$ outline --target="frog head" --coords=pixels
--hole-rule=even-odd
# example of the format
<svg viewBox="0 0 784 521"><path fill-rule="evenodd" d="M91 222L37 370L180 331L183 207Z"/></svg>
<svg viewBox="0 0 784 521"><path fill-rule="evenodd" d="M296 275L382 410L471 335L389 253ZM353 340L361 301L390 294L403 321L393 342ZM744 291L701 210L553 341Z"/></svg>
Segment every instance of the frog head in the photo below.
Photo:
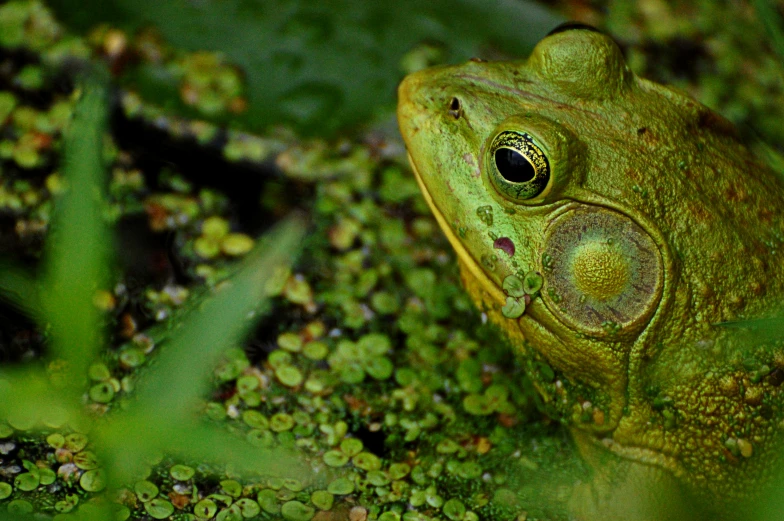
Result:
<svg viewBox="0 0 784 521"><path fill-rule="evenodd" d="M553 370L534 377L543 396L572 428L607 446L639 452L636 458L682 469L684 435L672 432L702 420L684 401L683 410L669 410L705 372L734 365L729 355L713 353L723 338L719 322L760 312L782 293L780 262L771 259L770 237L782 234L782 190L774 174L743 147L732 124L683 93L634 76L614 40L590 27L571 24L555 30L537 45L528 60L516 62L470 61L461 65L430 68L408 76L399 87L398 118L414 172L430 208L458 255L465 286L479 306L507 333L513 344L539 367L545 364ZM706 392L720 394L710 382Z"/></svg>

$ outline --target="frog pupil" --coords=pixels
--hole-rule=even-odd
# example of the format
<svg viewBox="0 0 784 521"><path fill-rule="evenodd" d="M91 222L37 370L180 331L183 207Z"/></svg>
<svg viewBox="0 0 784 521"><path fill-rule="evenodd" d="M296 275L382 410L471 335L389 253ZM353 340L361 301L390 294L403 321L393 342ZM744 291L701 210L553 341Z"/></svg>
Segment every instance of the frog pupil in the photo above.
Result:
<svg viewBox="0 0 784 521"><path fill-rule="evenodd" d="M536 172L530 161L524 156L515 150L508 148L499 148L495 153L495 162L499 172L505 180L515 183L522 183L532 180L535 176Z"/></svg>

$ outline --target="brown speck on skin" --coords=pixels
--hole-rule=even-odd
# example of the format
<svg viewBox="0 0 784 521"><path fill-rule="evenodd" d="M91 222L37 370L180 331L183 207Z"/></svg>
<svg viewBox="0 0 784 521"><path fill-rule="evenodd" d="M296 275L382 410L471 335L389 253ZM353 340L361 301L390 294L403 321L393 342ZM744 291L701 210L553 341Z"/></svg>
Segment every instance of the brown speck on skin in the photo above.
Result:
<svg viewBox="0 0 784 521"><path fill-rule="evenodd" d="M767 382L771 385L775 387L779 387L784 381L784 372L781 368L777 368L772 371L767 377Z"/></svg>
<svg viewBox="0 0 784 521"><path fill-rule="evenodd" d="M758 211L758 215L761 221L762 221L768 224L771 222L774 215L773 211L767 208L763 208Z"/></svg>
<svg viewBox="0 0 784 521"><path fill-rule="evenodd" d="M744 202L748 197L748 195L744 188L740 188L734 183L725 190L725 196L729 202Z"/></svg>
<svg viewBox="0 0 784 521"><path fill-rule="evenodd" d="M735 308L741 307L743 305L744 301L743 297L741 295L735 294L731 294L728 300L729 305Z"/></svg>
<svg viewBox="0 0 784 521"><path fill-rule="evenodd" d="M500 237L494 241L493 246L495 249L499 249L505 252L510 257L514 255L515 251L515 246L511 239L507 237Z"/></svg>
<svg viewBox="0 0 784 521"><path fill-rule="evenodd" d="M716 113L706 108L703 108L699 111L697 124L700 128L707 129L719 134L723 134L739 140L737 130L733 124L723 117Z"/></svg>

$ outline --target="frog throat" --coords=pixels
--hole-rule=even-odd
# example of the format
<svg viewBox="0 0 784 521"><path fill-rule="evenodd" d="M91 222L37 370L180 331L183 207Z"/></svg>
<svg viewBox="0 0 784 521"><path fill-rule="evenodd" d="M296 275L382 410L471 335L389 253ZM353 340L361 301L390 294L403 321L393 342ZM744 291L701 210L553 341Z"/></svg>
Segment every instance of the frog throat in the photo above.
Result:
<svg viewBox="0 0 784 521"><path fill-rule="evenodd" d="M434 202L410 154L408 154L408 159L411 166L420 189L437 222L464 266L471 274L485 291L489 294L492 299L502 305L506 302L506 295L486 274L479 266L478 262L468 251L461 242L449 225L443 215Z"/></svg>

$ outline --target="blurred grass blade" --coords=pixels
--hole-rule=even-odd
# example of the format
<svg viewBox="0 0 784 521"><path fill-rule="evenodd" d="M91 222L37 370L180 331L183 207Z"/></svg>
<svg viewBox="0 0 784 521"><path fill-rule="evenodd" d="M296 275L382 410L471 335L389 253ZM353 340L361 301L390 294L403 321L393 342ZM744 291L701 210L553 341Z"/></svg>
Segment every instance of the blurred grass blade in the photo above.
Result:
<svg viewBox="0 0 784 521"><path fill-rule="evenodd" d="M64 136L64 156L62 170L68 191L56 201L46 245L44 265L45 275L41 298L46 321L50 324L52 353L54 357L65 360L73 376L72 381L75 386L82 381L101 344L101 314L93 302L97 291L105 284L110 236L102 215L104 174L103 155L103 141L106 122L106 92L104 87L91 82L85 88L81 99L76 106L74 116Z"/></svg>
<svg viewBox="0 0 784 521"><path fill-rule="evenodd" d="M74 411L69 410L61 398L61 394L52 385L48 375L36 367L24 367L3 371L0 375L0 418L7 420L12 427L19 429L26 429L41 426L57 427L74 418Z"/></svg>
<svg viewBox="0 0 784 521"><path fill-rule="evenodd" d="M248 315L259 307L264 299L264 287L277 268L290 266L303 238L304 225L300 218L289 218L264 237L236 274L228 279L215 293L182 317L182 325L162 348L154 366L137 388L136 410L143 410L147 413L171 421L193 414L192 408L208 389L211 373L221 352L230 347L236 347L252 323Z"/></svg>
<svg viewBox="0 0 784 521"><path fill-rule="evenodd" d="M395 88L402 77L401 60L426 42L439 49L443 61L458 62L476 55L491 42L510 54L526 55L537 41L563 19L536 2L520 0L402 0L396 3L359 0L326 0L322 1L274 0L251 2L244 0L50 0L46 3L69 28L89 33L95 25L108 24L133 33L144 27L154 27L167 43L179 50L202 51L174 67L170 63L143 61L125 66L121 81L141 94L146 100L187 117L207 118L252 132L264 132L269 126L281 123L294 125L301 134L325 135L350 125L363 124L385 110L391 112L395 105ZM188 87L201 84L205 69L222 87L213 95ZM206 64L204 51L218 53L211 66ZM184 88L198 94L187 99L182 94Z"/></svg>
<svg viewBox="0 0 784 521"><path fill-rule="evenodd" d="M772 47L784 64L784 20L777 9L776 4L773 0L754 0L754 5L757 12L758 19L762 22L770 38Z"/></svg>
<svg viewBox="0 0 784 521"><path fill-rule="evenodd" d="M740 330L754 338L760 340L771 340L784 338L784 315L772 316L774 317L722 322L716 325L729 329Z"/></svg>
<svg viewBox="0 0 784 521"><path fill-rule="evenodd" d="M254 445L221 428L205 424L195 416L188 419L165 419L148 417L144 410L130 415L124 415L95 431L91 437L102 456L103 467L107 473L107 481L115 487L139 479L149 471L149 465L163 454L187 460L227 466L237 472L306 480L312 470L297 450L279 447L266 448Z"/></svg>
<svg viewBox="0 0 784 521"><path fill-rule="evenodd" d="M12 265L4 262L0 262L0 300L4 300L25 313L30 317L41 318L38 284L33 276L21 267Z"/></svg>
<svg viewBox="0 0 784 521"><path fill-rule="evenodd" d="M304 224L299 217L288 219L264 236L236 273L220 286L217 290L183 316L179 327L161 348L155 363L137 385L136 400L131 407L115 416L112 422L96 433L97 444L103 447L111 460L109 481L114 484L126 482L138 473L143 464L140 455L159 452L192 454L220 460L225 457L237 466L250 462L253 469L292 467L288 453L285 457L275 456L240 440L232 440L227 432L202 429L196 421L199 405L210 384L212 371L221 352L230 347L236 347L253 323L248 317L265 301L265 286L280 267L290 267L304 235Z"/></svg>
<svg viewBox="0 0 784 521"><path fill-rule="evenodd" d="M256 447L243 440L227 434L225 430L207 426L201 426L178 433L178 443L184 456L189 460L198 461L213 461L232 466L235 471L271 475L278 477L294 477L300 479L307 479L311 473L311 467L307 465L299 452L278 447L274 448L262 448Z"/></svg>

